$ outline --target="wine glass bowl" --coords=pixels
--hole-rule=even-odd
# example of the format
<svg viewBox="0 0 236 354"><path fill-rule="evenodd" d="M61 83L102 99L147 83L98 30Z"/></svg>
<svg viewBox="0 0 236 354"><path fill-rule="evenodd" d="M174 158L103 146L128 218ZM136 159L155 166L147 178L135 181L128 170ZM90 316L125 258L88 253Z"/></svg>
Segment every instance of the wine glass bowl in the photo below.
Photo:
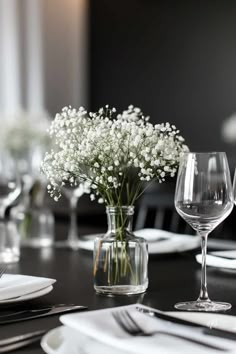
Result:
<svg viewBox="0 0 236 354"><path fill-rule="evenodd" d="M81 185L75 186L76 187L69 185L71 184L66 184L62 187L62 191L63 193L68 199L69 201L71 198L75 198L79 199L84 193L84 191Z"/></svg>
<svg viewBox="0 0 236 354"><path fill-rule="evenodd" d="M222 152L194 153L189 153L183 154L178 173L175 195L175 206L178 213L197 233L201 237L202 259L201 288L199 298L195 301L184 302L176 304L174 307L180 310L197 311L209 311L213 312L226 310L232 307L230 304L219 302L213 302L209 299L207 290L206 269L206 263L207 241L208 235L229 215L233 208L233 194L229 168L226 155Z"/></svg>

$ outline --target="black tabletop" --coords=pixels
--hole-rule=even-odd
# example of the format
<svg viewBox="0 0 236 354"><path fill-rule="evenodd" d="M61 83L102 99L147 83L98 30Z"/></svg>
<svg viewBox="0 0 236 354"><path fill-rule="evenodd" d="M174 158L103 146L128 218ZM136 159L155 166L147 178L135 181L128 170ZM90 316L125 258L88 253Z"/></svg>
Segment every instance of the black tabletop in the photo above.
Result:
<svg viewBox="0 0 236 354"><path fill-rule="evenodd" d="M179 254L160 256L156 255L150 257L149 264L149 287L146 293L134 296L122 296L110 297L97 295L93 288L92 263L92 253L88 251L73 251L65 249L53 248L31 249L33 248L22 248L20 263L9 266L9 271L13 273L48 277L57 279L57 281L52 292L40 298L17 304L18 308L55 304L59 303L85 305L91 310L136 303L137 302L163 310L173 310L173 307L176 302L186 300L195 300L198 296L200 285L200 266L196 263L193 251ZM235 273L211 269L209 267L208 272L208 287L209 295L212 300L226 301L232 303L232 309L226 313L236 315L236 301L235 297L236 281ZM2 325L0 331L0 339L14 335L20 334L40 329L46 329L48 330L60 326L59 315L48 317L40 319L36 319L14 324ZM20 353L31 353L38 354L43 352L39 345L37 344L17 351ZM1 306L1 314L12 309L13 305L9 306Z"/></svg>

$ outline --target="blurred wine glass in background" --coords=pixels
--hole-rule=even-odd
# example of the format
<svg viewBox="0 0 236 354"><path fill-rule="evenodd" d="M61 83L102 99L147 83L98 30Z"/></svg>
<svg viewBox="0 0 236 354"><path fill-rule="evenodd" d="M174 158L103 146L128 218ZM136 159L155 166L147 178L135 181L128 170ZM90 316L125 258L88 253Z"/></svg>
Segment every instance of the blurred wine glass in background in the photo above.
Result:
<svg viewBox="0 0 236 354"><path fill-rule="evenodd" d="M79 182L78 185L74 186L69 183L70 182L65 182L65 183L62 189L62 192L66 197L69 201L70 211L70 222L68 234L67 238L65 241L61 241L57 242L57 245L71 248L71 249L75 250L79 249L79 236L77 224L77 206L79 198L85 193L89 193L90 191L89 184L85 182Z"/></svg>
<svg viewBox="0 0 236 354"><path fill-rule="evenodd" d="M15 262L19 260L19 236L15 225L9 218L6 214L8 208L12 206L20 195L22 189L22 185L20 176L14 159L6 152L1 151L0 158L0 263L8 263Z"/></svg>
<svg viewBox="0 0 236 354"><path fill-rule="evenodd" d="M1 220L5 220L5 215L6 209L14 203L19 196L21 192L21 181L17 166L14 160L10 155L6 153L2 153L0 156L0 214Z"/></svg>
<svg viewBox="0 0 236 354"><path fill-rule="evenodd" d="M16 223L21 238L21 242L24 246L41 247L52 245L54 241L54 216L50 209L45 204L46 179L40 171L41 162L46 151L51 149L51 144L47 130L50 125L50 117L48 113L44 111L39 111L31 112L22 110L18 110L15 114L3 117L4 121L4 128L0 133L0 143L3 149L15 160L22 182L22 193L19 204L14 208L11 209L11 216Z"/></svg>

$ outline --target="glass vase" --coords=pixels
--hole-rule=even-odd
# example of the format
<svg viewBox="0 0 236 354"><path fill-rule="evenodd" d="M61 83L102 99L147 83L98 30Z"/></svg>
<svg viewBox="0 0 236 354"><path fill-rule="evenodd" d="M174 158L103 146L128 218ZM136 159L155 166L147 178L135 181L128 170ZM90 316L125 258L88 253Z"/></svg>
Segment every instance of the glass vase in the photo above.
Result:
<svg viewBox="0 0 236 354"><path fill-rule="evenodd" d="M45 207L38 207L32 206L27 208L22 204L13 209L11 214L13 218L17 225L18 230L20 235L20 241L21 245L26 246L39 248L52 246L54 242L54 226L55 222L54 220L54 216L51 210Z"/></svg>
<svg viewBox="0 0 236 354"><path fill-rule="evenodd" d="M134 206L124 206L120 207L106 207L108 222L108 232L102 237L96 237L94 245L94 287L97 293L109 295L126 295L137 294L145 292L148 286L148 249L146 240L140 237L136 237L132 232L132 222L134 211Z"/></svg>

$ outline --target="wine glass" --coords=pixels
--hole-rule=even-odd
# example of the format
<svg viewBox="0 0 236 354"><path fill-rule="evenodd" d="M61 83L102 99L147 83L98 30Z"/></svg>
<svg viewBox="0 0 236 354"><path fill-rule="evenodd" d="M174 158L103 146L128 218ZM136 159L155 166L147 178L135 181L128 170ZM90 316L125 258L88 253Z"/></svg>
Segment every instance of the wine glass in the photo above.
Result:
<svg viewBox="0 0 236 354"><path fill-rule="evenodd" d="M197 233L201 239L202 256L201 283L200 295L196 301L190 301L178 303L174 307L180 310L195 311L209 311L214 312L227 310L231 308L231 304L220 302L214 302L209 299L207 289L206 266L207 241L208 235L214 229L229 215L233 208L233 194L230 174L226 154L222 152L190 153L184 154L179 167L175 195L175 206L177 211L180 215Z"/></svg>
<svg viewBox="0 0 236 354"><path fill-rule="evenodd" d="M60 246L63 246L68 247L74 250L80 249L79 248L79 241L77 223L77 214L76 210L79 198L85 193L89 193L89 185L86 183L79 183L75 186L70 184L69 182L65 183L62 189L63 194L69 199L70 211L70 224L67 239L66 241L58 242L56 243Z"/></svg>
<svg viewBox="0 0 236 354"><path fill-rule="evenodd" d="M14 160L8 154L1 152L0 157L0 263L8 263L15 262L19 260L19 240L17 232L16 227L13 222L10 222L6 216L6 212L7 208L11 206L16 200L19 196L21 192L21 182L19 174Z"/></svg>
<svg viewBox="0 0 236 354"><path fill-rule="evenodd" d="M235 206L236 204L236 167L235 169L233 179L233 195Z"/></svg>
<svg viewBox="0 0 236 354"><path fill-rule="evenodd" d="M0 155L0 216L1 220L5 220L5 213L7 208L12 205L21 193L21 182L17 167L14 159L9 156L9 155L4 153Z"/></svg>

